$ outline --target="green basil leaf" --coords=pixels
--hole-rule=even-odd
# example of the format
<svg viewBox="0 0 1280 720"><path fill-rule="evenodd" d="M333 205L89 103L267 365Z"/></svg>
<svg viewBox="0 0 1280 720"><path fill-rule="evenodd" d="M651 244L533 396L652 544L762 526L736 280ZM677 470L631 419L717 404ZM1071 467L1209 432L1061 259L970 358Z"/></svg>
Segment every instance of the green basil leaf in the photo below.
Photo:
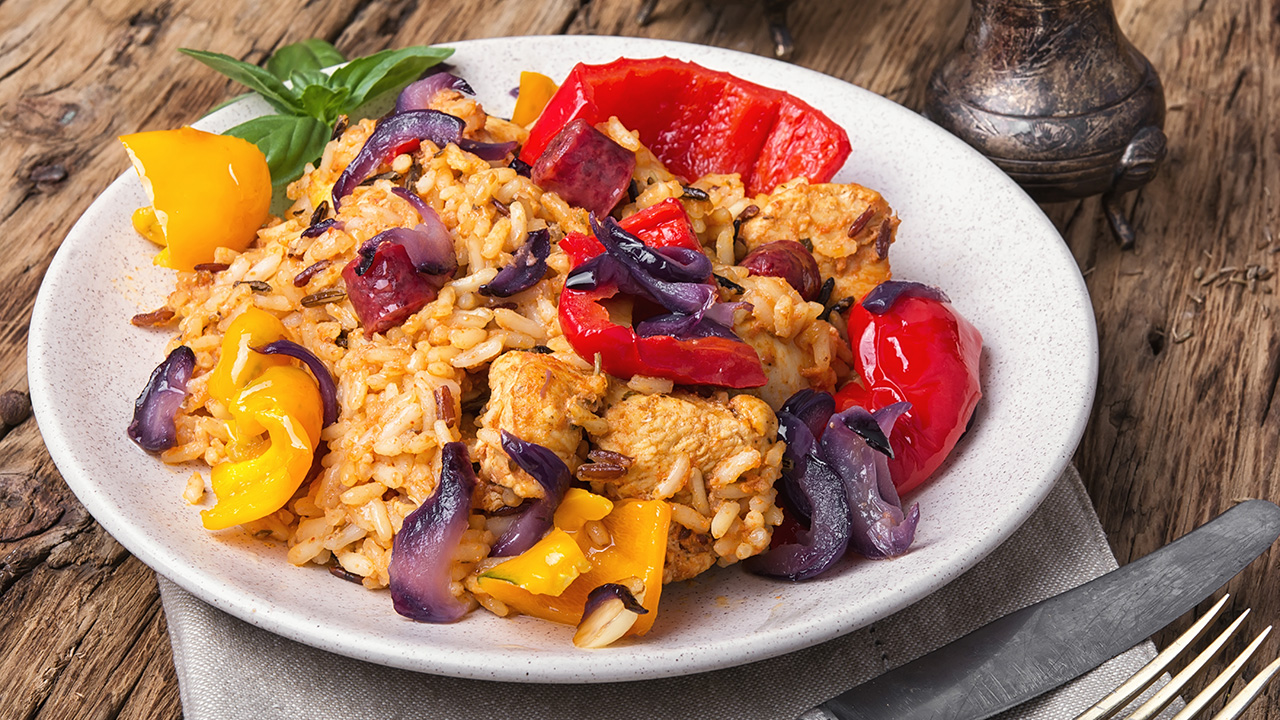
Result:
<svg viewBox="0 0 1280 720"><path fill-rule="evenodd" d="M279 112L292 114L300 111L300 106L296 96L281 80L262 68L239 60L224 54L183 48L178 51L198 60L207 66L257 92L274 108Z"/></svg>
<svg viewBox="0 0 1280 720"><path fill-rule="evenodd" d="M295 70L290 75L288 79L295 92L299 94L308 87L314 85L318 85L324 87L328 87L328 79L325 74L317 70Z"/></svg>
<svg viewBox="0 0 1280 720"><path fill-rule="evenodd" d="M395 50L387 50L354 60L334 72L331 79L331 85L351 88L351 95L346 109L351 110L387 92L401 87L416 79L428 68L444 60L453 53L453 49L416 46Z"/></svg>
<svg viewBox="0 0 1280 720"><path fill-rule="evenodd" d="M350 94L350 89L342 87L334 89L317 84L305 86L301 94L300 101L305 114L318 119L331 126L339 113L340 108L344 107Z"/></svg>
<svg viewBox="0 0 1280 720"><path fill-rule="evenodd" d="M279 186L300 177L306 164L320 157L330 136L330 128L314 117L291 115L267 115L247 121L228 130L224 133L253 142L265 155L270 170L273 186Z"/></svg>
<svg viewBox="0 0 1280 720"><path fill-rule="evenodd" d="M286 80L294 71L318 70L345 62L346 58L329 42L320 38L313 38L279 48L266 63L266 70L281 80Z"/></svg>

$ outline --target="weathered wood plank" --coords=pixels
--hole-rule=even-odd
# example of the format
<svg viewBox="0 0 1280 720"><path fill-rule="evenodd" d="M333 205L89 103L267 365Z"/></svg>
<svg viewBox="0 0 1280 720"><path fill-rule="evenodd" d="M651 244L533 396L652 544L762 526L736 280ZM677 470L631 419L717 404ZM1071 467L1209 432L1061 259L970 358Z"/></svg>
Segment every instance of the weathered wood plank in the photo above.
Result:
<svg viewBox="0 0 1280 720"><path fill-rule="evenodd" d="M1208 519L1242 496L1280 499L1280 473L1273 450L1280 442L1280 403L1275 400L1280 354L1274 277L1249 285L1202 281L1221 267L1280 266L1270 229L1275 221L1277 43L1275 8L1261 0L1116 0L1120 24L1162 73L1169 102L1170 159L1157 180L1131 199L1141 242L1137 253L1120 254L1110 239L1096 199L1047 207L1088 277L1102 343L1101 378L1093 418L1076 458L1120 561L1140 556ZM176 0L148 7L124 0L88 3L7 0L0 5L0 161L11 178L0 190L0 229L7 241L0 268L0 390L25 387L25 338L34 294L60 240L90 201L127 163L113 140L119 133L186 123L239 88L175 52L181 46L209 48L259 62L281 44L313 36L327 37L350 55L392 46L516 34L585 33L635 35L705 43L768 55L772 48L764 23L747 0L661 0L649 26L634 24L635 0L436 0L349 0L278 3L271 8L236 0L213 4ZM0 637L0 716L22 718L83 716L168 718L180 715L169 648L152 576L86 516L54 470L32 420L0 437ZM846 79L918 109L931 68L958 42L968 10L965 0L796 0L790 16L799 64ZM1260 625L1280 617L1280 551L1274 551L1230 585L1239 605L1253 605ZM1280 719L1280 689L1248 717Z"/></svg>

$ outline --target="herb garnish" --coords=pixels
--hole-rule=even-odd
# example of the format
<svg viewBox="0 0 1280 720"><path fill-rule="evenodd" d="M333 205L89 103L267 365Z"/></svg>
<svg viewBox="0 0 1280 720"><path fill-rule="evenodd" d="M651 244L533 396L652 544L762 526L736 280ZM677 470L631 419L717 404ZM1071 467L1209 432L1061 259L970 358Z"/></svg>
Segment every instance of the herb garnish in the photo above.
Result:
<svg viewBox="0 0 1280 720"><path fill-rule="evenodd" d="M278 49L262 68L224 54L184 48L180 51L253 90L280 114L259 117L231 128L224 133L253 142L266 156L273 183L277 188L301 176L306 164L319 158L340 116L354 113L360 107L415 80L428 68L451 56L453 49L418 46L384 51L352 60L328 75L321 69L347 61L332 44L322 39L313 38Z"/></svg>

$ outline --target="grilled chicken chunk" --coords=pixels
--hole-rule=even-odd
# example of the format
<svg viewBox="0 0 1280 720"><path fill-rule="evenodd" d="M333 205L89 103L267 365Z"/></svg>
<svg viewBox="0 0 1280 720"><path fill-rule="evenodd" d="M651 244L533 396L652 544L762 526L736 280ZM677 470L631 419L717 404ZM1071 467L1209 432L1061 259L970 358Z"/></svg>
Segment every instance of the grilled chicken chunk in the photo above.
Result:
<svg viewBox="0 0 1280 720"><path fill-rule="evenodd" d="M609 432L591 437L600 449L625 455L633 461L620 477L592 481L595 490L615 498L665 499L673 504L665 582L693 577L715 563L727 565L767 549L773 527L781 521L781 511L775 504L774 481L779 477L783 443L776 440L777 419L765 401L749 395L705 397L679 392L671 395L631 395L611 405L605 415Z"/></svg>
<svg viewBox="0 0 1280 720"><path fill-rule="evenodd" d="M810 184L802 178L781 185L769 196L755 217L742 224L739 236L750 250L770 242L781 240L810 241L822 276L836 278L832 300L848 297L860 298L873 287L890 278L888 254L899 220L879 193L855 184Z"/></svg>
<svg viewBox="0 0 1280 720"><path fill-rule="evenodd" d="M580 371L551 355L515 351L503 354L492 363L489 370L491 397L479 424L473 457L482 467L481 476L500 487L485 487L481 504L490 511L519 503L521 499L543 497L542 487L536 481L512 463L500 445L499 432L505 430L528 442L533 442L548 448L564 461L572 472L581 462L582 426L599 429L604 422L594 414L607 388L605 376Z"/></svg>

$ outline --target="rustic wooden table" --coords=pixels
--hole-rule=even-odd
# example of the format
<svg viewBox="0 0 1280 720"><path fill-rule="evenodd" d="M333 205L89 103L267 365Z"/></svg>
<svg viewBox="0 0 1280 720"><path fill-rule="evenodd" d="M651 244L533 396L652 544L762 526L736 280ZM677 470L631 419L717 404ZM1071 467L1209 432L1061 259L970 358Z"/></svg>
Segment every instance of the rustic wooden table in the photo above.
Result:
<svg viewBox="0 0 1280 720"><path fill-rule="evenodd" d="M1280 262L1271 226L1276 212L1271 189L1280 165L1271 113L1280 109L1274 84L1280 76L1280 14L1265 0L1117 0L1120 25L1160 70L1168 99L1169 159L1157 180L1129 200L1140 239L1136 253L1118 252L1096 199L1046 206L1087 277L1101 339L1101 379L1091 421L1076 459L1120 563L1146 554L1247 497L1280 498L1280 472L1273 450L1280 444L1280 405L1272 411L1280 372L1280 335L1274 277L1249 283L1248 267L1274 269ZM241 89L175 52L178 47L210 48L259 63L280 45L313 36L328 38L350 57L393 46L519 34L616 34L678 39L769 55L772 45L752 0L662 0L647 28L633 22L639 0L361 0L252 2L9 0L0 4L0 163L11 177L0 192L0 288L0 390L26 390L25 339L33 301L45 270L73 221L127 164L114 136L186 123ZM94 523L62 482L31 419L11 428L0 426L0 711L0 718L177 717L182 712L155 576ZM790 16L799 63L862 86L918 109L930 71L959 40L968 11L968 0L796 0ZM1229 585L1237 607L1253 606L1257 625L1280 620L1280 549L1274 548ZM1280 686L1247 717L1280 719ZM1276 656L1280 643L1269 640L1263 654Z"/></svg>

